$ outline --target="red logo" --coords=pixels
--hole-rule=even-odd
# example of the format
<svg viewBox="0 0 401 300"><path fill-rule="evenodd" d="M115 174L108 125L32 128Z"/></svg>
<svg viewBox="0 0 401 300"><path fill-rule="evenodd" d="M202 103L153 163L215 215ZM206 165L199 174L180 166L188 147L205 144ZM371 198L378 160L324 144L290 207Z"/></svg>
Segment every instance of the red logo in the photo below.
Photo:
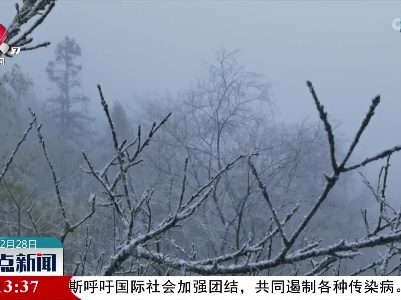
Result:
<svg viewBox="0 0 401 300"><path fill-rule="evenodd" d="M1 24L0 25L0 45L3 44L6 39L8 35L8 32L5 27Z"/></svg>

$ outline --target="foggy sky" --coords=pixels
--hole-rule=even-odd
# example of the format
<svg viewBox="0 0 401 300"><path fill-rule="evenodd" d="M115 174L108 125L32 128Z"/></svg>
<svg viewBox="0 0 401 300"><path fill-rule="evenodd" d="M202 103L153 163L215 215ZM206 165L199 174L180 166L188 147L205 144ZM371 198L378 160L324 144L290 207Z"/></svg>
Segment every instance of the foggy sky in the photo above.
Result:
<svg viewBox="0 0 401 300"><path fill-rule="evenodd" d="M67 35L77 40L82 49L83 81L83 93L90 96L98 108L97 82L101 84L106 98L110 101L118 99L135 107L135 95L163 95L166 91L175 92L189 87L204 70L203 61L213 61L215 52L222 48L229 50L239 49L238 59L248 70L264 74L267 80L272 82L272 99L279 108L278 118L294 122L307 118L316 121L317 115L305 82L311 79L321 100L329 112L330 118L343 122L338 132L349 138L356 130L375 95L381 94L382 102L367 133L364 137L357 153L364 157L386 147L401 143L401 33L394 30L391 25L393 20L401 16L401 3L393 1L217 1L57 1L55 9L34 34L34 43L49 41L53 44L47 48L21 54L12 60L8 58L5 70L10 69L14 60L33 77L36 85L35 91L39 98L45 98L51 85L47 80L45 70L48 60L54 58L55 45ZM0 2L0 23L8 26L14 13L14 0Z"/></svg>

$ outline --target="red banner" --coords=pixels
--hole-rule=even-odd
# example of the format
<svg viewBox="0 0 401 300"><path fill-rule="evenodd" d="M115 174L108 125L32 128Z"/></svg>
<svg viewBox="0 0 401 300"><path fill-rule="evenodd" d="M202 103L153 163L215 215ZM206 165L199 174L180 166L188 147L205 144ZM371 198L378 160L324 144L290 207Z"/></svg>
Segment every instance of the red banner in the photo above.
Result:
<svg viewBox="0 0 401 300"><path fill-rule="evenodd" d="M73 276L0 276L0 300L7 299L24 299L22 300L41 299L64 300L79 299L70 291L70 280Z"/></svg>

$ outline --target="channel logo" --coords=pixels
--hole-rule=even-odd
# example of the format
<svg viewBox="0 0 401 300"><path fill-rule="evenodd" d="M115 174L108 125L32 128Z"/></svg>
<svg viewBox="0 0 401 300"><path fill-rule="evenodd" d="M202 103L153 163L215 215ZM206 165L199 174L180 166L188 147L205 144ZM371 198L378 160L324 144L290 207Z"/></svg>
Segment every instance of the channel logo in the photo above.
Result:
<svg viewBox="0 0 401 300"><path fill-rule="evenodd" d="M401 32L401 19L399 18L397 18L393 20L392 25L393 29L397 31Z"/></svg>
<svg viewBox="0 0 401 300"><path fill-rule="evenodd" d="M11 47L7 44L5 42L7 38L9 33L5 27L4 25L0 24L0 56L3 55L7 54L8 55L16 55L20 53L20 47ZM4 65L5 63L5 61L3 57L0 57L0 65Z"/></svg>
<svg viewBox="0 0 401 300"><path fill-rule="evenodd" d="M9 33L6 29L1 23L0 25L0 52L1 50L2 54L6 54L9 50L10 47L5 43L5 41Z"/></svg>

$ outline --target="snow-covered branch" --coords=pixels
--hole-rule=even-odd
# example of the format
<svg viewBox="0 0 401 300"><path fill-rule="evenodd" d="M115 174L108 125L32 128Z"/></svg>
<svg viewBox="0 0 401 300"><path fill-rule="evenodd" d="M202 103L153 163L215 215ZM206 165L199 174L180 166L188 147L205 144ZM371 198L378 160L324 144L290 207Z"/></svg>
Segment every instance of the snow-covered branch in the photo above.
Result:
<svg viewBox="0 0 401 300"><path fill-rule="evenodd" d="M373 98L372 104L344 158L339 165L335 151L334 132L322 105L318 98L311 82L307 83L315 103L318 113L326 131L332 165L332 175L325 175L326 182L321 193L305 216L293 230L291 235L287 238L286 230L287 221L297 212L299 205L280 222L279 214L255 165L248 155L248 164L254 177L271 212L275 228L268 231L263 240L252 243L252 237L238 250L206 259L195 260L179 245L175 241L172 245L188 259L174 258L168 254L148 249L147 244L150 240L157 238L176 226L182 221L192 216L197 209L201 206L213 190L214 192L213 198L217 197L216 189L211 185L237 161L245 156L241 156L229 164L203 186L184 203L183 199L187 180L188 160L185 161L184 174L180 192L175 211L151 229L130 239L125 240L110 259L106 263L101 271L101 275L113 275L129 257L148 260L162 264L169 268L206 275L215 274L248 274L304 261L313 260L313 267L307 274L316 275L324 273L337 261L344 259L352 259L360 254L359 250L386 245L391 245L400 241L401 237L401 232L398 228L401 213L392 217L386 216L383 208L386 204L381 205L379 226L372 232L368 232L367 236L354 241L341 240L330 246L321 246L321 242L312 242L302 248L298 244L299 239L321 206L326 200L342 174L374 161L381 159L401 150L401 147L395 147L380 153L359 164L349 167L345 166L357 145L363 133L366 129L379 103L380 97ZM282 248L274 255L264 259L260 259L260 253L266 250L266 245L271 244L277 233L282 239ZM382 257L380 274L384 274L388 262L395 253L392 249ZM383 220L387 222L388 226L380 225ZM388 227L390 232L382 233ZM332 271L336 273L340 269L336 268ZM116 152L120 151L116 143ZM314 262L319 258L320 262ZM396 213L393 208L392 213Z"/></svg>
<svg viewBox="0 0 401 300"><path fill-rule="evenodd" d="M87 220L94 214L95 210L95 202L96 196L92 194L90 197L89 202L91 205L91 211L84 217L79 221L74 224L71 224L67 216L64 203L62 199L59 184L60 180L57 178L54 167L51 161L47 150L45 141L41 131L42 124L38 124L36 119L36 115L30 108L29 110L33 118L33 122L35 125L40 145L41 145L46 161L51 173L53 181L58 202L64 222L64 226L63 231L60 235L60 239L63 244L65 239L69 233L71 233Z"/></svg>

